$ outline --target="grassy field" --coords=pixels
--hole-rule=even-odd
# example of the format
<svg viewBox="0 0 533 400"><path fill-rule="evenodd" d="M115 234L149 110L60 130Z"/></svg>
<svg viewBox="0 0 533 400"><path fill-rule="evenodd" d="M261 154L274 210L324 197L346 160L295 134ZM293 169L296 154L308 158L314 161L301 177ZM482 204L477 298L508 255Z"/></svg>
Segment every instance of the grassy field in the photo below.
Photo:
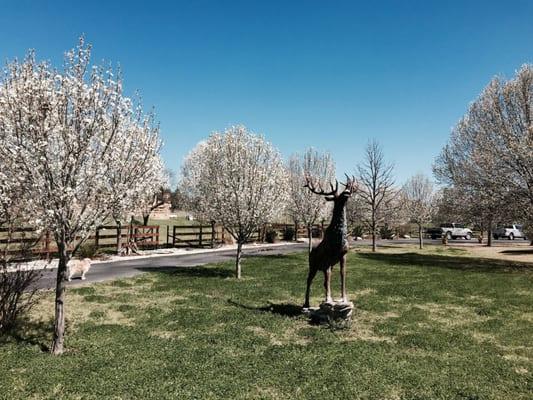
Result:
<svg viewBox="0 0 533 400"><path fill-rule="evenodd" d="M419 254L413 252L372 254L365 252L351 253L349 260L349 292L357 308L352 326L341 331L312 325L300 314L306 271L306 255L247 258L243 267L244 277L240 282L232 278L232 263L148 273L137 278L84 287L68 292L68 353L56 359L42 351L50 343L51 294L45 295L26 326L31 327L4 340L0 347L0 398L11 399L44 398L84 398L271 399L530 399L533 388L533 270L521 264L462 257L461 251L443 249L438 253L427 250ZM313 304L318 304L322 295L321 280L318 276L313 287ZM338 278L335 274L335 293L338 294Z"/></svg>

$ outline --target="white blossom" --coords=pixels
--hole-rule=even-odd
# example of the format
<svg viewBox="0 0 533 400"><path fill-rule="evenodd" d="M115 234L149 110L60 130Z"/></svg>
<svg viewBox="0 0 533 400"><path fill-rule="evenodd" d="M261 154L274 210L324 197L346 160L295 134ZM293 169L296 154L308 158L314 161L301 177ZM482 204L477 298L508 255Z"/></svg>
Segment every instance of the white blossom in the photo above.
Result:
<svg viewBox="0 0 533 400"><path fill-rule="evenodd" d="M183 168L183 186L191 190L191 195L198 203L198 207L208 220L222 224L236 240L238 247L236 265L236 276L240 277L240 260L242 245L265 223L271 221L284 211L287 193L287 178L285 169L279 152L261 136L248 131L244 126L234 126L221 133L216 131L205 141L198 144L185 160Z"/></svg>
<svg viewBox="0 0 533 400"><path fill-rule="evenodd" d="M323 196L318 196L305 187L307 178L320 187L327 187L335 178L335 164L331 157L328 153L320 153L312 148L308 148L303 154L293 154L288 161L289 193L289 198L287 210L289 214L296 223L302 224L307 227L309 239L309 252L312 246L311 235L311 229L312 225L326 218L331 207L327 206L331 203L326 202Z"/></svg>
<svg viewBox="0 0 533 400"><path fill-rule="evenodd" d="M32 201L32 209L42 227L51 231L57 243L60 257L56 298L56 322L53 347L53 352L60 353L63 348L64 315L62 309L67 262L72 251L113 213L120 213L133 208L136 201L148 191L153 191L162 167L159 151L161 145L158 127L154 124L152 115L144 115L140 106L123 94L120 75L115 77L112 72L90 64L90 48L80 39L79 47L66 53L63 70L55 70L46 62L38 63L32 51L23 62L15 61L9 64L0 85L0 131L2 142L0 157L2 168Z"/></svg>

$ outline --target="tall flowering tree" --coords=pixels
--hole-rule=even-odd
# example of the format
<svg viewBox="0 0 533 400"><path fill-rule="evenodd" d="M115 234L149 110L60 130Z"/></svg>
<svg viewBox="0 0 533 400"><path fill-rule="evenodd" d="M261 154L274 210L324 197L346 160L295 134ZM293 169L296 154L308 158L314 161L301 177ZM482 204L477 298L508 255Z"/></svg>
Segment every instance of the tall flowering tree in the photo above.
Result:
<svg viewBox="0 0 533 400"><path fill-rule="evenodd" d="M435 204L435 194L432 182L424 174L417 174L409 179L404 185L401 192L401 199L405 214L410 221L416 223L418 227L419 239L419 248L423 249L423 227L431 221Z"/></svg>
<svg viewBox="0 0 533 400"><path fill-rule="evenodd" d="M183 186L193 191L192 196L197 199L199 209L208 219L222 224L234 238L237 244L236 264L236 277L241 278L241 264L242 246L259 227L270 221L284 209L287 191L286 172L279 152L261 136L248 131L245 126L234 126L221 133L216 131L206 140L200 143L188 156L184 163L184 173Z"/></svg>
<svg viewBox="0 0 533 400"><path fill-rule="evenodd" d="M469 193L479 201L479 206L486 210L489 230L495 218L502 220L523 219L533 232L533 69L533 65L524 65L513 79L507 81L497 77L492 80L470 106L468 110L453 130L448 144L444 147L434 166L435 175L443 183ZM510 204L523 206L501 207Z"/></svg>
<svg viewBox="0 0 533 400"><path fill-rule="evenodd" d="M2 140L0 148L0 161L10 166L10 173L34 204L39 213L41 226L50 230L57 244L59 256L56 288L54 333L51 351L58 355L64 351L65 309L67 264L72 254L99 224L103 223L114 212L118 213L134 208L134 204L147 191L155 191L153 184L162 169L162 163L159 155L160 143L158 127L154 125L152 116L143 114L141 107L123 95L121 76L115 77L111 71L90 64L90 49L81 38L77 48L66 53L62 70L53 69L47 62L38 63L32 51L22 62L16 61L9 64L0 85L0 129Z"/></svg>
<svg viewBox="0 0 533 400"><path fill-rule="evenodd" d="M182 179L180 180L179 187L182 203L181 207L188 211L192 212L197 220L204 222L215 215L211 210L214 205L209 192L204 193L205 187L200 184L201 174L205 171L200 167L204 162L207 151L207 141L201 141L196 146L187 156L183 162L181 168Z"/></svg>
<svg viewBox="0 0 533 400"><path fill-rule="evenodd" d="M327 187L335 178L335 164L329 153L320 153L314 149L309 148L302 154L293 154L290 158L288 164L289 189L288 212L296 224L301 223L306 226L309 240L309 253L312 248L312 226L318 221L326 217L327 203L323 196L317 196L305 186L307 177L320 187Z"/></svg>

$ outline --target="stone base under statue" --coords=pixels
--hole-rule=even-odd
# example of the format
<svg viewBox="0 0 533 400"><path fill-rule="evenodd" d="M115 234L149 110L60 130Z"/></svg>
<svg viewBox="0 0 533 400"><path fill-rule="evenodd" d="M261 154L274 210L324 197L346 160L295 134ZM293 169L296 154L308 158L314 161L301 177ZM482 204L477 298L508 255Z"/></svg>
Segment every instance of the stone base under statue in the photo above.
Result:
<svg viewBox="0 0 533 400"><path fill-rule="evenodd" d="M347 302L339 301L335 301L331 302L322 302L318 308L310 308L305 311L311 319L311 322L318 324L329 324L333 322L346 322L350 321L353 313L354 305L352 302L346 301Z"/></svg>

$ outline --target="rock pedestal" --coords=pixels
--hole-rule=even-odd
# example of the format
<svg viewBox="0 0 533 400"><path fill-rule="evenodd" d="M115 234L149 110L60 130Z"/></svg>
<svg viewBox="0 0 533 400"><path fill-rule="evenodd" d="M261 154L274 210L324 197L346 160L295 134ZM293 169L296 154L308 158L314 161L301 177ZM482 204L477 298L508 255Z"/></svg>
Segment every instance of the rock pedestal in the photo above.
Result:
<svg viewBox="0 0 533 400"><path fill-rule="evenodd" d="M353 313L354 305L352 302L333 301L335 302L324 302L320 304L319 308L313 308L309 309L309 315L313 323L322 324L330 324L333 322L346 322L350 321Z"/></svg>

